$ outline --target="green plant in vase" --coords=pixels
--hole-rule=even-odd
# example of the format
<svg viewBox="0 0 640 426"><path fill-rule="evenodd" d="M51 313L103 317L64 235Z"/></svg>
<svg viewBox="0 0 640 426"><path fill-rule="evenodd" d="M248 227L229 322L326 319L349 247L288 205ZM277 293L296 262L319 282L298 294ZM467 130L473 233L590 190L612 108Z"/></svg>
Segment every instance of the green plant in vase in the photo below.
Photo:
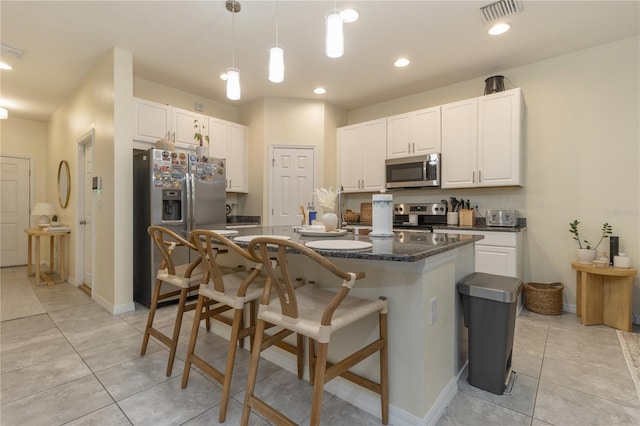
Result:
<svg viewBox="0 0 640 426"><path fill-rule="evenodd" d="M210 140L208 135L204 134L206 128L204 124L200 124L198 119L194 119L194 127L195 131L194 136L194 140L196 140L201 147L203 146L204 142L205 141L206 141L208 145Z"/></svg>
<svg viewBox="0 0 640 426"><path fill-rule="evenodd" d="M596 251L602 240L612 234L612 226L605 222L602 226L600 237L596 245L594 245L580 236L579 227L580 221L576 220L569 223L570 227L569 232L573 235L573 239L578 242L578 250L577 252L578 262L585 263L591 263L596 257Z"/></svg>

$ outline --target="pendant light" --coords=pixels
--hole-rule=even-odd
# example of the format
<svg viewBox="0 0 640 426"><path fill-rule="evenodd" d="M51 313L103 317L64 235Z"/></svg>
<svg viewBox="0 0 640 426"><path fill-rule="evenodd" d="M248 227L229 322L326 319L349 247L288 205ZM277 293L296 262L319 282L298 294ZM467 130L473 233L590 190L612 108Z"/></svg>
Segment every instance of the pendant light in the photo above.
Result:
<svg viewBox="0 0 640 426"><path fill-rule="evenodd" d="M241 4L236 0L227 0L225 4L226 9L232 13L233 13L232 28L232 67L227 69L227 98L231 100L238 100L241 98L240 77L239 70L235 66L235 14L241 11Z"/></svg>
<svg viewBox="0 0 640 426"><path fill-rule="evenodd" d="M331 58L338 58L342 56L344 52L343 20L340 10L335 8L328 11L326 15L326 55Z"/></svg>
<svg viewBox="0 0 640 426"><path fill-rule="evenodd" d="M278 45L278 3L276 0L276 42L274 46L270 48L269 67L269 75L268 77L270 81L276 83L280 83L284 81L284 51L282 47Z"/></svg>

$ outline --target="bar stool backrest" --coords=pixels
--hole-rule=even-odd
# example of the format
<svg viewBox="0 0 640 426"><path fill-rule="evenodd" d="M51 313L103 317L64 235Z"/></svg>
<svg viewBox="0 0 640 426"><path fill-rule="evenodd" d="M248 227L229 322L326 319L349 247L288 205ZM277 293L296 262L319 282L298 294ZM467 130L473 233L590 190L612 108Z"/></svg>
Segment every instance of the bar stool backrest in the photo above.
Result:
<svg viewBox="0 0 640 426"><path fill-rule="evenodd" d="M365 272L352 273L343 271L326 258L313 250L297 242L269 237L257 237L249 242L249 252L261 261L268 276L260 305L268 305L271 297L271 288L275 287L281 306L282 314L295 320L298 316L298 307L295 295L296 282L291 279L288 269L287 253L304 255L330 272L338 278L342 279L342 285L332 300L324 307L321 325L330 325L333 313L348 294L355 281L365 277ZM275 260L270 258L270 253L273 254L273 247L277 252Z"/></svg>
<svg viewBox="0 0 640 426"><path fill-rule="evenodd" d="M175 232L165 227L151 225L147 230L150 235L152 240L162 256L162 261L160 266L160 270L167 269L167 273L170 275L176 275L176 266L172 258L172 254L176 247L185 246L194 250L198 250L195 246ZM185 277L190 277L194 269L201 263L201 259L197 258L186 268Z"/></svg>

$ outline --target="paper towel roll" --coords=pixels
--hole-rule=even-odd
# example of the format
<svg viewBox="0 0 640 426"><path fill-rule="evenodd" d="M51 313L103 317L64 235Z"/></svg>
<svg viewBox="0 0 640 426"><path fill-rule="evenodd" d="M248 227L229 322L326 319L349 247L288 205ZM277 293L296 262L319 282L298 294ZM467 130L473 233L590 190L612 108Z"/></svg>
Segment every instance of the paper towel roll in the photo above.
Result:
<svg viewBox="0 0 640 426"><path fill-rule="evenodd" d="M391 194L377 194L372 196L372 231L369 235L376 236L393 236L393 199Z"/></svg>

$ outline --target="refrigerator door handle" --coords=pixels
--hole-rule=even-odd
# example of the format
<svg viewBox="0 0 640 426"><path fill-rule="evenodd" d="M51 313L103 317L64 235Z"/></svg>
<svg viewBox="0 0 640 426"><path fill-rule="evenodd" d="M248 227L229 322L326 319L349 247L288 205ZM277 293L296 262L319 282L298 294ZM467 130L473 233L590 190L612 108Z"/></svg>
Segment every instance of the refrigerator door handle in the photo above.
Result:
<svg viewBox="0 0 640 426"><path fill-rule="evenodd" d="M191 186L190 179L191 173L186 173L185 177L186 195L186 213L187 211L186 220L186 231L190 233L192 226L191 222L192 200Z"/></svg>
<svg viewBox="0 0 640 426"><path fill-rule="evenodd" d="M190 219L191 223L190 224L189 231L193 230L196 224L195 223L195 207L196 200L195 202L196 197L195 188L195 182L194 173L190 173L191 186L191 190L190 213Z"/></svg>

